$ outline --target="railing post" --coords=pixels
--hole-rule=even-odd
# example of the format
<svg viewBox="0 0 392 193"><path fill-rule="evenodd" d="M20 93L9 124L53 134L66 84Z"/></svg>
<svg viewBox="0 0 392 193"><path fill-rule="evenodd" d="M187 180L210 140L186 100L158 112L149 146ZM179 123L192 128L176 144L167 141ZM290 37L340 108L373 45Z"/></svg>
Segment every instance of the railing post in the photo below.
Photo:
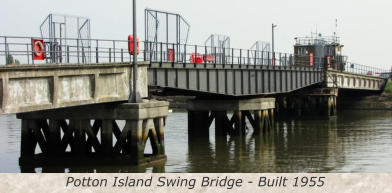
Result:
<svg viewBox="0 0 392 193"><path fill-rule="evenodd" d="M285 61L284 65L287 66L287 53L285 53L284 59L285 57Z"/></svg>
<svg viewBox="0 0 392 193"><path fill-rule="evenodd" d="M279 64L281 67L282 64L281 53L279 53Z"/></svg>
<svg viewBox="0 0 392 193"><path fill-rule="evenodd" d="M160 63L162 63L162 62L163 52L162 54L163 50L163 46L161 41L160 44Z"/></svg>
<svg viewBox="0 0 392 193"><path fill-rule="evenodd" d="M111 48L109 48L109 63L111 63ZM134 50L134 52L135 52L135 51Z"/></svg>
<svg viewBox="0 0 392 193"><path fill-rule="evenodd" d="M79 39L77 39L77 63L79 64L80 63L79 52Z"/></svg>
<svg viewBox="0 0 392 193"><path fill-rule="evenodd" d="M249 66L250 62L249 53L249 48L247 51L247 63Z"/></svg>
<svg viewBox="0 0 392 193"><path fill-rule="evenodd" d="M60 63L64 62L63 61L63 58L62 45L60 45L59 48L59 55Z"/></svg>
<svg viewBox="0 0 392 193"><path fill-rule="evenodd" d="M267 52L267 64L269 67L271 62L270 59L270 54L271 53Z"/></svg>
<svg viewBox="0 0 392 193"><path fill-rule="evenodd" d="M147 46L147 42L144 42L144 48L143 53L144 57L143 55L144 58L144 61L146 61L146 54Z"/></svg>
<svg viewBox="0 0 392 193"><path fill-rule="evenodd" d="M195 51L193 59L192 63L193 62L195 65L197 60L196 59L198 48L197 50L197 45L195 45Z"/></svg>
<svg viewBox="0 0 392 193"><path fill-rule="evenodd" d="M232 48L232 63L231 63L233 66L234 62L234 48Z"/></svg>
<svg viewBox="0 0 392 193"><path fill-rule="evenodd" d="M96 47L96 63L99 63L99 49L100 48Z"/></svg>
<svg viewBox="0 0 392 193"><path fill-rule="evenodd" d="M240 49L240 58L239 63L241 66L242 62L242 49Z"/></svg>
<svg viewBox="0 0 392 193"><path fill-rule="evenodd" d="M187 61L187 50L186 49L187 45L185 44L184 44L184 63L188 62Z"/></svg>
<svg viewBox="0 0 392 193"><path fill-rule="evenodd" d="M123 48L121 48L121 63L123 63Z"/></svg>
<svg viewBox="0 0 392 193"><path fill-rule="evenodd" d="M115 42L113 39L113 56L114 62L116 62L116 58L115 53L116 52L115 49Z"/></svg>
<svg viewBox="0 0 392 193"><path fill-rule="evenodd" d="M214 64L218 63L217 62L216 58L217 59L216 47L213 47L214 53Z"/></svg>
<svg viewBox="0 0 392 193"><path fill-rule="evenodd" d="M48 56L47 52L48 54L47 46L45 46L45 54L44 52L45 56L45 63L48 64L48 59L47 54ZM31 53L32 55L32 52L29 51L29 54ZM29 59L29 55L28 56ZM31 59L32 59L32 58L31 57Z"/></svg>
<svg viewBox="0 0 392 193"><path fill-rule="evenodd" d="M27 57L28 63L29 65L30 57L29 59L30 56L29 51L29 47L27 43L26 45L27 51L26 49L27 53ZM7 55L4 56L7 58Z"/></svg>
<svg viewBox="0 0 392 193"><path fill-rule="evenodd" d="M258 64L257 63L257 51L255 49L254 58L254 65Z"/></svg>
<svg viewBox="0 0 392 193"><path fill-rule="evenodd" d="M206 66L207 62L207 48L208 47L204 46L204 57L201 57L204 59L204 63Z"/></svg>
<svg viewBox="0 0 392 193"><path fill-rule="evenodd" d="M6 65L8 61L7 58L8 54L7 53L7 37L4 37L4 39L5 45L4 43L5 47L5 63ZM29 57L29 56L28 55L28 57Z"/></svg>
<svg viewBox="0 0 392 193"><path fill-rule="evenodd" d="M69 51L70 53L69 46L70 45L67 45L66 52L66 63L70 64L68 63L70 63L70 56Z"/></svg>
<svg viewBox="0 0 392 193"><path fill-rule="evenodd" d="M173 56L174 58L173 63L176 61L178 61L177 54L178 49L177 51L176 48L176 47L174 43L172 45L173 53L174 51Z"/></svg>
<svg viewBox="0 0 392 193"><path fill-rule="evenodd" d="M82 61L83 65L85 62L85 58L84 47L82 47Z"/></svg>
<svg viewBox="0 0 392 193"><path fill-rule="evenodd" d="M152 42L149 42L150 46L149 44L149 59L152 63L153 60L152 59L153 54L152 56L153 53L152 48Z"/></svg>

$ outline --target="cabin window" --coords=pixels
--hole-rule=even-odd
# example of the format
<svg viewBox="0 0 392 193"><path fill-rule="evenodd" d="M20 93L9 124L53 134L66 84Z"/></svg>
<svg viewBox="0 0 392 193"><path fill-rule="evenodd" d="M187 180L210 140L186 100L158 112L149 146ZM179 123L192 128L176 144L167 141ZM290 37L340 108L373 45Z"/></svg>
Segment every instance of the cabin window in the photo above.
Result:
<svg viewBox="0 0 392 193"><path fill-rule="evenodd" d="M331 47L326 47L325 51L325 55L328 56L333 56L333 49L335 48Z"/></svg>
<svg viewBox="0 0 392 193"><path fill-rule="evenodd" d="M308 48L304 47L300 47L299 46L297 55L302 56L306 56L310 53L309 52Z"/></svg>

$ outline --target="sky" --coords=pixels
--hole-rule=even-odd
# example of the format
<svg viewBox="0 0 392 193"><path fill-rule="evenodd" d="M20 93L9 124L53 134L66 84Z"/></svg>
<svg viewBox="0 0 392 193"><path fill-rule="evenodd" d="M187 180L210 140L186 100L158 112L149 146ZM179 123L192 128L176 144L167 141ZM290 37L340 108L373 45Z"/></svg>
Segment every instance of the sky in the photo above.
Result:
<svg viewBox="0 0 392 193"><path fill-rule="evenodd" d="M231 39L231 47L248 49L256 40L271 41L271 23L277 24L275 31L275 51L293 53L294 37L309 36L311 32L317 32L326 35L332 35L335 30L344 46L343 54L349 56L348 61L366 65L388 69L392 67L392 62L389 60L392 42L392 0L386 0L285 0L236 0L196 0L192 1L184 0L137 0L137 6L138 34L144 35L144 9L147 8L180 13L191 25L188 43L202 45L209 35L214 33L228 35ZM119 39L126 39L127 35L132 33L132 0L1 0L0 11L0 36L39 36L39 26L49 13L53 13L83 16L91 19L91 30L92 38ZM338 22L337 31L335 25L336 18Z"/></svg>

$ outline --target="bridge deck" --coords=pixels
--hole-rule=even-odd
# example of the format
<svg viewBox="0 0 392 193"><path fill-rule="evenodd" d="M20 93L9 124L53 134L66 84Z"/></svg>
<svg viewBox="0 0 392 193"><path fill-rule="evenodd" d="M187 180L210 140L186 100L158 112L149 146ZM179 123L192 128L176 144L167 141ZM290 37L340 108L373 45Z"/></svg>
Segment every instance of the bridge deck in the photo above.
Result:
<svg viewBox="0 0 392 193"><path fill-rule="evenodd" d="M319 83L324 82L324 75L323 70L319 68L307 67L279 66L253 65L239 65L235 64L231 65L213 64L195 64L173 63L152 63L148 71L148 82L149 86L156 86L166 88L178 89L209 94L216 94L239 97L245 97L255 95L263 95L279 93L285 93Z"/></svg>
<svg viewBox="0 0 392 193"><path fill-rule="evenodd" d="M361 90L376 91L380 91L384 88L387 79L380 77L373 76L369 75L338 71L337 71L333 69L328 69L326 84L327 87L339 88L340 89Z"/></svg>

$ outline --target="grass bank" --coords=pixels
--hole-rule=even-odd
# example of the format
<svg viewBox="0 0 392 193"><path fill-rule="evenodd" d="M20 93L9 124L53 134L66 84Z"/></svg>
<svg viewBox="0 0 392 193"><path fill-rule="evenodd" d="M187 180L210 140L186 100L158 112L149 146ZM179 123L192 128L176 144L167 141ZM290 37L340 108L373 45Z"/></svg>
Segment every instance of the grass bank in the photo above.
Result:
<svg viewBox="0 0 392 193"><path fill-rule="evenodd" d="M384 90L384 93L392 94L392 81L388 81L388 82Z"/></svg>

